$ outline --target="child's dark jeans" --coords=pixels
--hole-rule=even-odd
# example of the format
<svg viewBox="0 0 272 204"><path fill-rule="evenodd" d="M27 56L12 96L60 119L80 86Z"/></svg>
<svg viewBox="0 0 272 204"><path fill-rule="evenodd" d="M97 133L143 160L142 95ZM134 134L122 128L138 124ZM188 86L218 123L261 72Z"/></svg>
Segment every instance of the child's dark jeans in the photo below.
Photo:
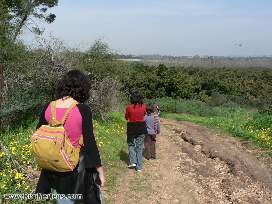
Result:
<svg viewBox="0 0 272 204"><path fill-rule="evenodd" d="M155 142L156 144L156 135L153 135L147 134L145 137L144 143L145 147L145 158L148 159L152 158L155 159L156 157Z"/></svg>

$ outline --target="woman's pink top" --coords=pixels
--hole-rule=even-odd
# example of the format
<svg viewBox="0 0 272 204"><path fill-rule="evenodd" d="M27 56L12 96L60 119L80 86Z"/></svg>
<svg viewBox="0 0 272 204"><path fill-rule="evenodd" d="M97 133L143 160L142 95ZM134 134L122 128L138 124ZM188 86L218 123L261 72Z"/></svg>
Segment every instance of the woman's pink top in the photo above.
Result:
<svg viewBox="0 0 272 204"><path fill-rule="evenodd" d="M82 117L77 106L75 106L70 113L64 125L64 127L73 146L77 146L81 135L82 135ZM56 108L56 117L59 122L63 117L65 112L66 112L67 108ZM48 123L51 119L51 106L49 105L46 110L45 114L45 118Z"/></svg>

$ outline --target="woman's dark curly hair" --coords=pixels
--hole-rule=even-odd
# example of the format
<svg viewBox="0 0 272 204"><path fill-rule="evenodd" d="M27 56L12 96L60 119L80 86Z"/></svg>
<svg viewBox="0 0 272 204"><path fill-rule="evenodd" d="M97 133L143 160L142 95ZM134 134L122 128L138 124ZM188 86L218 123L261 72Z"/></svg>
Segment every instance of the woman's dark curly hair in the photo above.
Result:
<svg viewBox="0 0 272 204"><path fill-rule="evenodd" d="M139 91L135 91L131 94L130 99L131 104L135 104L134 105L138 104L142 105L143 103L143 98L142 93L141 95Z"/></svg>
<svg viewBox="0 0 272 204"><path fill-rule="evenodd" d="M56 90L56 96L58 99L67 96L69 96L81 103L82 103L89 99L90 95L89 92L90 86L90 82L89 77L80 71L78 70L71 70L63 76L61 80L58 83Z"/></svg>

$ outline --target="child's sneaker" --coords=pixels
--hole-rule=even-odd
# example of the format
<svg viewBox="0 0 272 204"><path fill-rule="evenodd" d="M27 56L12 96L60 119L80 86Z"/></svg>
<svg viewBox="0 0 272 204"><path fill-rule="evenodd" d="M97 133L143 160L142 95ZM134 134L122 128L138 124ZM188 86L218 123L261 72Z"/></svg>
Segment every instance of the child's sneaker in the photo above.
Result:
<svg viewBox="0 0 272 204"><path fill-rule="evenodd" d="M139 169L135 171L138 173L141 173L143 171Z"/></svg>
<svg viewBox="0 0 272 204"><path fill-rule="evenodd" d="M136 167L136 164L129 164L128 167L129 168L131 169Z"/></svg>

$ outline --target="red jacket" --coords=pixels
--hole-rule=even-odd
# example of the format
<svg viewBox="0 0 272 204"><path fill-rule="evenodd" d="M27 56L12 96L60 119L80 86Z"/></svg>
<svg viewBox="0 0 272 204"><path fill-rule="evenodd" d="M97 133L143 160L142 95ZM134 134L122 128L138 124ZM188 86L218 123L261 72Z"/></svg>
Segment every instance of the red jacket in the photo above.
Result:
<svg viewBox="0 0 272 204"><path fill-rule="evenodd" d="M125 118L129 121L127 122L144 122L144 118L146 111L147 108L145 104L139 104L133 105L135 104L131 104L127 106L125 114Z"/></svg>

